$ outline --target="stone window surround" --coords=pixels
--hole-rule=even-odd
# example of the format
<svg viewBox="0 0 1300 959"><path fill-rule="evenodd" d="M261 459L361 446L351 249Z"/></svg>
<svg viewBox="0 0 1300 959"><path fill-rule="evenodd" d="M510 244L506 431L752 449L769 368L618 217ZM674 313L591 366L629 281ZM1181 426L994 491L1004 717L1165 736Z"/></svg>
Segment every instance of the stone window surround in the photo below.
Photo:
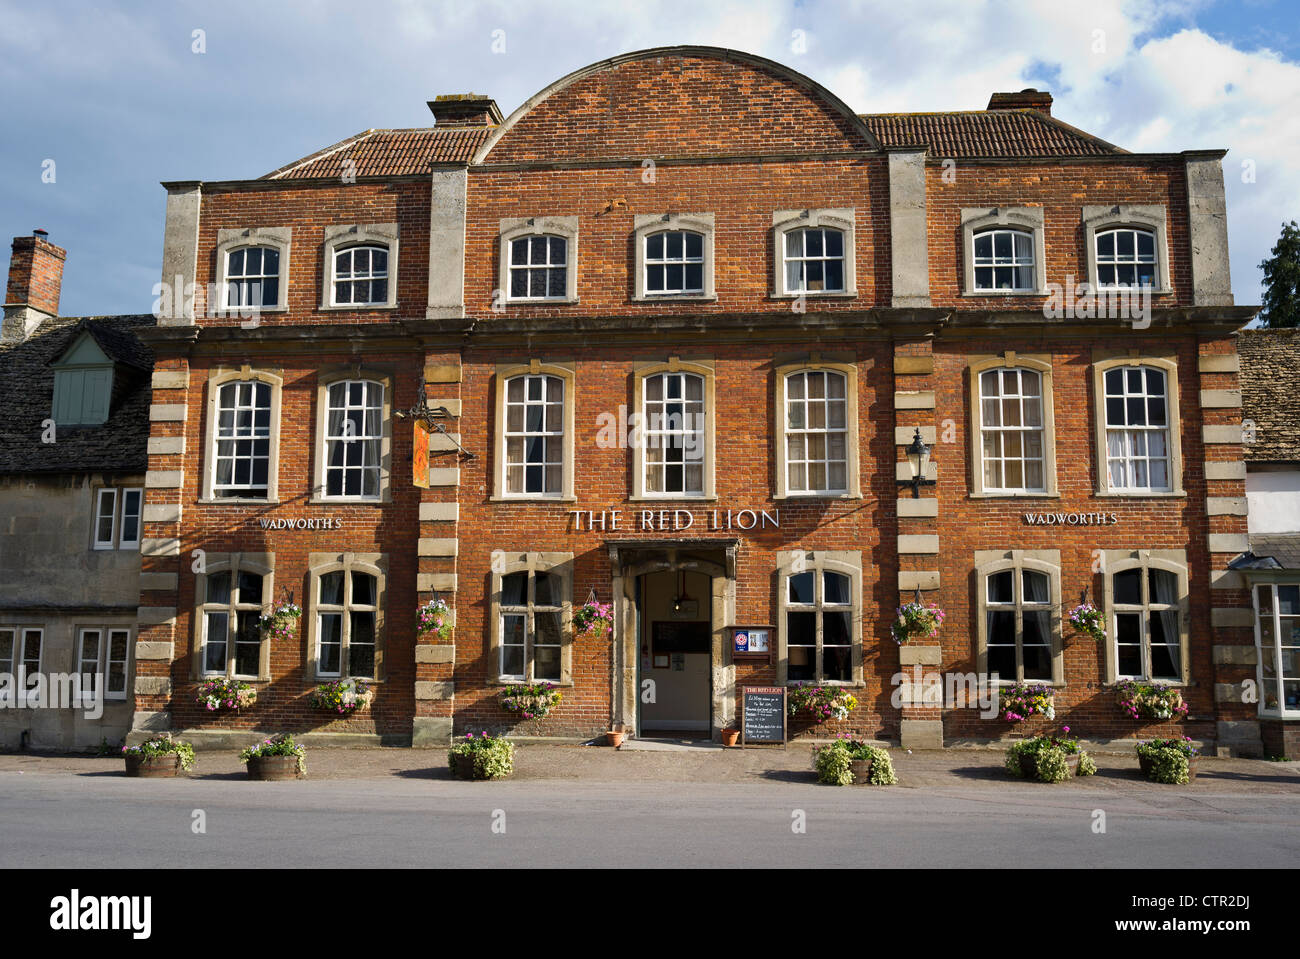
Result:
<svg viewBox="0 0 1300 959"><path fill-rule="evenodd" d="M311 682L326 682L348 677L348 640L350 636L350 626L347 615L343 616L342 646L340 653L340 675L322 676L319 671L317 614L318 610L319 582L322 575L336 571L344 572L345 598L350 598L350 573L356 571L374 576L376 580L374 678L368 678L367 682L380 683L384 681L384 657L386 649L385 616L388 557L382 553L326 553L314 552L308 554L307 587L306 601L302 605L307 644L306 651L305 674Z"/></svg>
<svg viewBox="0 0 1300 959"><path fill-rule="evenodd" d="M788 656L787 617L788 598L787 579L795 574L794 567L798 557L805 557L802 573L810 571L819 574L824 570L847 575L851 583L852 606L850 633L852 638L851 653L852 680L847 682L834 680L818 680L819 685L852 688L864 686L863 665L863 622L862 555L860 551L812 550L785 550L777 552L776 586L778 603L777 618L777 656L776 685L788 685Z"/></svg>
<svg viewBox="0 0 1300 959"><path fill-rule="evenodd" d="M274 578L275 554L271 552L253 553L210 553L205 555L203 572L195 575L192 655L191 660L191 678L198 681L219 676L233 677L233 630L228 641L232 647L227 650L227 670L220 673L209 673L204 670L206 646L206 617L204 613L206 602L207 577L213 573L227 571L231 572L231 596L235 593L238 572L245 571L259 574L263 577L262 596L264 610L274 602ZM263 636L260 647L258 675L253 682L268 682L272 680L270 665L270 640ZM235 607L232 601L226 608Z"/></svg>
<svg viewBox="0 0 1300 959"><path fill-rule="evenodd" d="M858 499L862 497L859 472L858 389L857 365L853 356L844 354L831 355L827 354L814 360L810 357L803 360L779 361L774 371L776 377L774 417L776 442L776 488L775 499L809 500L814 499ZM794 373L819 370L839 373L845 377L846 413L846 462L848 490L844 492L790 492L788 488L787 451L785 431L786 417L786 392L788 377Z"/></svg>
<svg viewBox="0 0 1300 959"><path fill-rule="evenodd" d="M492 569L488 606L490 640L487 671L489 684L506 685L522 682L514 678L501 678L500 671L502 641L501 606L501 594L504 577L512 573L528 571L528 604L531 611L535 580L533 572L546 572L557 576L560 580L561 604L561 626L560 681L552 685L573 687L573 636L572 624L573 552L521 552L509 551L503 567ZM523 682L532 682L533 659L531 652L533 631L530 627L526 632L525 666L527 674Z"/></svg>
<svg viewBox="0 0 1300 959"><path fill-rule="evenodd" d="M1040 206L1004 206L991 208L961 208L960 215L962 242L963 296L1013 296L1030 297L1047 295L1044 209ZM974 237L976 233L992 228L1013 229L1031 233L1034 247L1034 290L977 290L975 286L974 255Z"/></svg>
<svg viewBox="0 0 1300 959"><path fill-rule="evenodd" d="M1009 350L994 356L981 355L968 357L968 385L970 400L970 498L1030 498L1059 497L1057 481L1054 417L1054 392L1052 358L1051 354L1022 354ZM1040 374L1043 414L1044 492L985 491L983 481L982 414L980 375L991 369L1013 369L1017 368L1030 370Z"/></svg>
<svg viewBox="0 0 1300 959"><path fill-rule="evenodd" d="M392 417L392 396L395 373L393 367L382 365L363 365L354 363L323 367L318 371L316 398L316 432L313 456L313 479L309 504L383 504L391 501ZM326 431L328 416L328 387L341 380L367 380L379 383L383 388L383 401L381 409L380 485L378 497L346 496L326 496Z"/></svg>
<svg viewBox="0 0 1300 959"><path fill-rule="evenodd" d="M657 302L675 300L698 301L716 301L714 255L715 218L713 213L670 213L659 214L638 214L634 216L634 287L633 300ZM646 242L650 235L662 232L679 232L683 231L695 232L703 236L702 292L682 293L647 293L645 289L645 262Z"/></svg>
<svg viewBox="0 0 1300 959"><path fill-rule="evenodd" d="M839 208L817 209L808 208L800 210L777 210L772 213L773 273L772 299L822 298L853 298L858 295L856 280L855 208ZM790 230L803 228L827 228L840 230L844 235L844 291L813 291L785 292L785 251L784 234Z"/></svg>
<svg viewBox="0 0 1300 959"><path fill-rule="evenodd" d="M215 275L221 310L238 310L242 307L229 307L226 303L226 279L229 254L241 248L264 247L275 249L279 254L279 278L277 304L273 306L259 306L260 312L284 312L288 310L288 289L290 277L291 227L254 227L239 229L218 229L217 236Z"/></svg>
<svg viewBox="0 0 1300 959"><path fill-rule="evenodd" d="M322 249L323 279L319 309L323 311L347 311L354 312L393 309L397 308L397 295L399 260L399 239L397 223L379 223L375 224L356 224L328 226L324 228ZM387 300L383 303L334 305L334 279L335 255L344 248L359 245L384 246L388 251L387 276Z"/></svg>
<svg viewBox="0 0 1300 959"><path fill-rule="evenodd" d="M711 358L700 358L687 361L672 355L666 362L638 362L633 364L633 399L632 412L638 417L637 422L642 422L644 403L644 385L646 377L665 372L678 372L694 374L703 377L704 417L704 449L703 494L648 493L645 489L645 449L643 443L630 444L633 458L631 502L661 501L684 502L716 500L715 469L716 459L715 364Z"/></svg>
<svg viewBox="0 0 1300 959"><path fill-rule="evenodd" d="M576 368L573 362L559 362L545 363L535 360L528 363L499 364L495 371L495 391L494 410L496 427L493 435L494 461L491 500L496 501L518 502L577 501L574 489L575 463L576 383ZM561 492L557 494L524 493L510 494L506 492L505 407L507 382L517 376L530 375L554 375L564 384L564 421L563 462Z"/></svg>
<svg viewBox="0 0 1300 959"><path fill-rule="evenodd" d="M1095 447L1097 458L1097 479L1095 495L1107 497L1132 497L1145 498L1185 496L1181 444L1181 425L1177 362L1174 353L1162 354L1156 351L1142 351L1136 356L1113 350L1094 350L1093 369ZM1106 419L1104 377L1108 370L1124 366L1150 366L1165 372L1169 439L1168 446L1171 489L1158 491L1114 490L1110 489L1107 462Z"/></svg>
<svg viewBox="0 0 1300 959"><path fill-rule="evenodd" d="M1274 590L1287 586L1300 586L1300 581L1292 570L1277 571L1252 571L1247 584L1251 594L1251 608L1254 614L1254 635L1256 655L1256 680L1258 688L1266 694L1261 696L1258 705L1258 716L1262 718L1293 720L1300 718L1300 707L1287 707L1284 699L1280 699L1276 709L1267 708L1266 687L1268 682L1263 675L1264 658L1263 654L1262 621L1259 607L1258 590L1262 586ZM1281 672L1271 680L1276 692L1282 677ZM1277 651L1280 642L1276 628L1274 634L1273 651ZM1277 600L1274 594L1274 617L1278 616Z"/></svg>
<svg viewBox="0 0 1300 959"><path fill-rule="evenodd" d="M110 633L126 631L127 635L126 659L124 663L125 687L123 691L115 694L105 691L103 697L105 701L126 702L132 699L135 658L133 654L137 636L136 624L130 621L117 623L103 621L89 622L73 622L71 629L74 645L72 651L73 656L72 671L79 673L81 664L81 640L83 631L97 631L101 632L99 662L98 668L106 682L108 674L106 670Z"/></svg>
<svg viewBox="0 0 1300 959"><path fill-rule="evenodd" d="M1104 550L1102 557L1104 566L1102 604L1106 617L1107 638L1104 657L1105 682L1112 685L1118 682L1117 669L1117 637L1114 619L1115 613L1113 578L1115 574L1133 568L1157 568L1176 574L1178 584L1181 681L1157 680L1144 680L1144 682L1165 685L1186 685L1190 683L1189 640L1190 607L1189 580L1186 551L1181 549L1143 550Z"/></svg>
<svg viewBox="0 0 1300 959"><path fill-rule="evenodd" d="M520 218L502 218L499 222L499 289L504 302L515 304L561 305L579 303L577 290L578 264L579 218L575 216L535 216ZM525 237L552 235L566 239L566 292L564 297L511 297L510 292L510 247L513 240Z"/></svg>
<svg viewBox="0 0 1300 959"><path fill-rule="evenodd" d="M984 676L988 674L987 580L991 574L1011 569L1020 580L1019 573L1026 569L1043 573L1049 576L1049 603L1051 614L1050 630L1052 662L1052 677L1051 681L1033 680L1027 682L1056 686L1065 686L1062 626L1062 588L1059 550L1013 550L977 550L974 556L976 584L976 671ZM1006 686L1014 685L1017 679L999 679L999 685ZM1017 581L1017 592L1024 587ZM1018 635L1018 649L1022 637Z"/></svg>
<svg viewBox="0 0 1300 959"><path fill-rule="evenodd" d="M200 504L278 503L278 482L281 399L283 379L278 373L267 370L256 370L245 366L238 369L216 367L210 371L207 385L206 410L204 434L204 451L205 459L201 479ZM244 382L251 381L264 383L270 386L270 431L268 461L268 487L266 497L213 497L216 465L216 426L219 393L222 386L233 381Z"/></svg>
<svg viewBox="0 0 1300 959"><path fill-rule="evenodd" d="M1157 261L1156 283L1151 292L1155 295L1171 293L1169 258L1166 223L1167 213L1164 205L1132 204L1114 204L1110 205L1086 205L1081 209L1088 277L1091 290L1098 291L1098 271L1096 255L1096 234L1112 228L1125 228L1145 230L1154 234Z"/></svg>

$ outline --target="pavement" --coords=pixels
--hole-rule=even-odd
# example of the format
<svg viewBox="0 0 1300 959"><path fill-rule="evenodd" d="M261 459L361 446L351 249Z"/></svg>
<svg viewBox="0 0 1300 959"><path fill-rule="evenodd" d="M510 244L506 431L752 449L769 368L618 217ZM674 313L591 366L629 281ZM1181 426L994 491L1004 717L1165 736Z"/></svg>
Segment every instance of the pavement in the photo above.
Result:
<svg viewBox="0 0 1300 959"><path fill-rule="evenodd" d="M1028 855L1040 867L1293 867L1300 858L1300 763L1204 758L1195 784L1167 787L1142 781L1132 759L1098 756L1099 775L1056 785L1030 783L1008 776L996 751L892 752L900 785L833 787L815 783L808 747L726 749L701 747L644 751L581 746L527 745L517 747L515 775L497 783L452 780L440 750L312 748L306 781L252 783L230 752L200 752L192 776L175 780L127 779L120 758L0 754L0 868L449 867L517 867L523 862L562 867L1023 867Z"/></svg>

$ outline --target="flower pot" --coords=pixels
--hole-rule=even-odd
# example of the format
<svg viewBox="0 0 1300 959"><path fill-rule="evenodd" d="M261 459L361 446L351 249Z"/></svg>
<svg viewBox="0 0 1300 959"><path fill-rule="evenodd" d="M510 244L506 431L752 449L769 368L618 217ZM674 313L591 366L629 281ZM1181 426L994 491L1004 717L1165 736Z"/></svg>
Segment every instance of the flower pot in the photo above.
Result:
<svg viewBox="0 0 1300 959"><path fill-rule="evenodd" d="M850 760L849 764L849 768L853 776L853 784L860 785L870 785L870 776L873 760L869 758L867 759L858 759Z"/></svg>
<svg viewBox="0 0 1300 959"><path fill-rule="evenodd" d="M609 731L605 733L605 745L617 748L623 743L626 734L622 731Z"/></svg>
<svg viewBox="0 0 1300 959"><path fill-rule="evenodd" d="M1149 781L1153 781L1152 777L1154 765L1153 761L1149 758L1140 754L1138 757L1139 765L1143 777ZM1188 757L1188 777L1189 783L1195 781L1197 773L1197 761L1199 757Z"/></svg>
<svg viewBox="0 0 1300 959"><path fill-rule="evenodd" d="M460 753L453 756L453 773L457 778L471 780L474 778L474 758L472 754Z"/></svg>
<svg viewBox="0 0 1300 959"><path fill-rule="evenodd" d="M154 778L171 778L179 776L181 772L181 760L179 755L173 753L152 757L130 754L125 755L125 774L129 777Z"/></svg>
<svg viewBox="0 0 1300 959"><path fill-rule="evenodd" d="M247 763L247 772L249 780L268 781L280 781L300 778L298 771L298 756L265 756L250 758Z"/></svg>
<svg viewBox="0 0 1300 959"><path fill-rule="evenodd" d="M721 731L721 742L724 747L732 747L737 744L740 734L740 730L727 728Z"/></svg>
<svg viewBox="0 0 1300 959"><path fill-rule="evenodd" d="M1037 754L1022 754L1019 758L1022 773L1027 780L1038 781L1037 760ZM1069 776L1076 776L1080 757L1079 753L1065 754L1066 762Z"/></svg>

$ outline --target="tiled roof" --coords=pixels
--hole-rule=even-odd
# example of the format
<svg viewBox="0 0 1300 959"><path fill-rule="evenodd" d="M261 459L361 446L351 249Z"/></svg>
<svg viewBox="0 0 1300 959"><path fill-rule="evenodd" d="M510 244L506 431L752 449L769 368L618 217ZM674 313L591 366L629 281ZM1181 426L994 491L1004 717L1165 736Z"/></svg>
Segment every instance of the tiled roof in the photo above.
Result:
<svg viewBox="0 0 1300 959"><path fill-rule="evenodd" d="M1228 564L1230 569L1275 569L1300 570L1300 533L1255 535L1249 536L1249 551Z"/></svg>
<svg viewBox="0 0 1300 959"><path fill-rule="evenodd" d="M350 159L355 166L350 170L358 177L413 175L426 172L431 162L468 162L494 128L474 126L464 127L397 129L371 129L265 175L262 179L290 179L337 178L347 172L344 165Z"/></svg>
<svg viewBox="0 0 1300 959"><path fill-rule="evenodd" d="M142 472L146 471L153 353L135 337L134 330L157 323L153 316L62 317L46 321L23 343L0 345L0 382L8 386L0 395L0 473L105 472ZM42 421L51 417L55 369L49 364L58 359L84 330L88 330L105 353L119 364L115 370L113 397L107 422L97 426L57 428L54 443L42 443Z"/></svg>
<svg viewBox="0 0 1300 959"><path fill-rule="evenodd" d="M1300 329L1244 330L1239 337L1238 348L1241 363L1240 380L1242 392L1243 418L1255 422L1255 442L1244 447L1245 460L1256 462L1300 462Z"/></svg>
<svg viewBox="0 0 1300 959"><path fill-rule="evenodd" d="M1122 154L1126 151L1035 109L862 115L862 119L886 147L927 145L929 155L943 158L1089 156Z"/></svg>

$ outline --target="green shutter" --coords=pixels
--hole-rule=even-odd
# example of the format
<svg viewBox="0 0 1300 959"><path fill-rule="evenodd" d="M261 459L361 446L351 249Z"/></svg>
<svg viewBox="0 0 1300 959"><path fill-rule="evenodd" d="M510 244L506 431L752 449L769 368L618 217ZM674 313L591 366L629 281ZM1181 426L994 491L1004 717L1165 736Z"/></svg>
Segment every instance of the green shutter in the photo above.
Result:
<svg viewBox="0 0 1300 959"><path fill-rule="evenodd" d="M110 406L112 377L112 366L79 369L65 369L55 371L54 399L52 415L57 425L97 425L107 421Z"/></svg>

